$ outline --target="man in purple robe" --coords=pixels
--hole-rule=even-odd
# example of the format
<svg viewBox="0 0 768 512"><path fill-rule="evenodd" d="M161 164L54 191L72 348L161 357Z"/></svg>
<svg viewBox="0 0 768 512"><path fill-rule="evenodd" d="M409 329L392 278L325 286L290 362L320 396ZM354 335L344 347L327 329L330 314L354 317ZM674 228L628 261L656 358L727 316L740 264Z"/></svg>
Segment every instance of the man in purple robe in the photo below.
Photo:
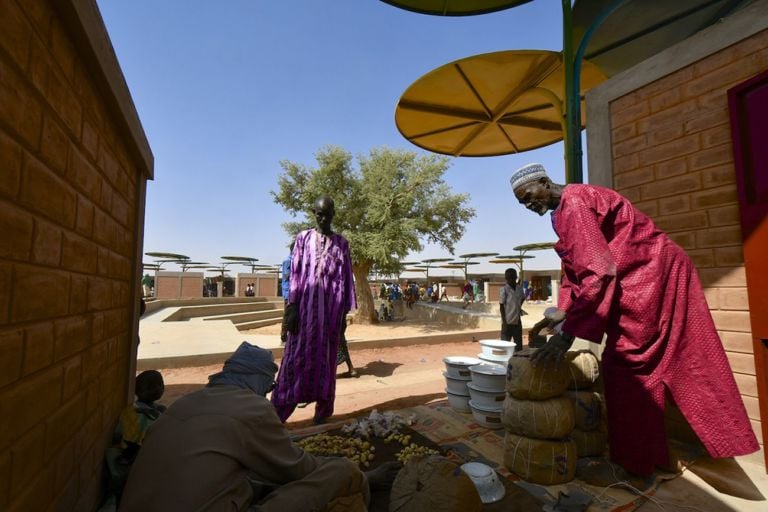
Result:
<svg viewBox="0 0 768 512"><path fill-rule="evenodd" d="M333 414L336 380L337 353L345 315L356 306L356 302L349 246L345 238L331 230L331 224L335 214L334 202L330 197L324 196L316 201L313 209L318 227L303 231L296 236L291 262L290 283L286 318L288 334L284 354L273 393L271 399L281 421L285 422L300 403L316 402L314 419L315 423L322 423Z"/></svg>
<svg viewBox="0 0 768 512"><path fill-rule="evenodd" d="M563 322L560 332L531 357L538 364L561 359L576 336L599 344L605 338L605 348L602 357L611 459L633 473L644 475L652 473L655 465L667 466L668 458L664 421L665 394L672 398L711 455L715 457L729 457L751 453L759 449L725 353L717 333L694 266L687 254L624 197L607 188L580 184L560 185L551 182L541 164L530 164L517 171L510 180L517 201L540 216L551 210L553 228L559 238L555 248L562 261L563 273L557 313L547 320L538 323L528 336L536 335L541 328Z"/></svg>

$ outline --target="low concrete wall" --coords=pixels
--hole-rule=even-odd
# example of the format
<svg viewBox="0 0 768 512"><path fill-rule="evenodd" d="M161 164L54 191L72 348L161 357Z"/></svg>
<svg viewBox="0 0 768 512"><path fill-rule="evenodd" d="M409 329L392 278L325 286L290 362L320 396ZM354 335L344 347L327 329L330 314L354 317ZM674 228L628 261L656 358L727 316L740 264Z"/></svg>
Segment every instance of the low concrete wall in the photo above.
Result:
<svg viewBox="0 0 768 512"><path fill-rule="evenodd" d="M154 313L165 308L171 307L194 306L217 304L227 304L275 301L281 300L281 297L265 297L222 297L202 298L180 299L160 299L147 301L145 315Z"/></svg>

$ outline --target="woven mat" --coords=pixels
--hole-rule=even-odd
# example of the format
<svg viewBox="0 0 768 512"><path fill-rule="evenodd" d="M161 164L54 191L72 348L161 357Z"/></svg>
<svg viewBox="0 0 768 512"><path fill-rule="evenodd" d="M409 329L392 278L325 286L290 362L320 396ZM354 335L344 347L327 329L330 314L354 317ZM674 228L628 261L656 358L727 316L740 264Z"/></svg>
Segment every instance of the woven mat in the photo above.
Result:
<svg viewBox="0 0 768 512"><path fill-rule="evenodd" d="M600 487L588 484L577 478L566 484L547 486L525 482L503 466L504 440L504 430L490 430L478 424L471 414L462 414L452 409L445 399L429 404L393 411L404 418L414 416L417 420L410 428L424 440L414 440L426 445L434 443L446 457L460 464L467 462L482 462L492 467L503 477L507 495L504 500L494 504L484 506L483 511L512 511L516 512L541 511L544 504L553 504L564 495L587 494L592 497L588 512L628 512L634 510L648 500L645 496L653 496L661 483L678 475L671 473L657 473L645 479L633 479L634 492L620 487ZM291 431L292 438L298 439L319 433L336 431L349 422L343 421L304 428ZM379 458L378 463L387 459Z"/></svg>
<svg viewBox="0 0 768 512"><path fill-rule="evenodd" d="M524 481L506 469L503 464L503 452L504 430L490 430L476 423L471 414L463 414L451 409L446 399L433 403L402 410L397 412L405 417L414 413L419 420L411 427L450 453L450 457L464 461L473 461L482 462L492 467L509 481L524 489L531 495L543 503L554 503L562 493L572 495L574 490L586 493L593 498L588 510L595 511L625 512L633 510L646 502L647 498L630 491L617 487L597 487L576 479L567 484L548 486L533 484ZM678 475L671 473L657 473L643 480L635 479L632 483L634 487L647 496L653 496L661 483Z"/></svg>

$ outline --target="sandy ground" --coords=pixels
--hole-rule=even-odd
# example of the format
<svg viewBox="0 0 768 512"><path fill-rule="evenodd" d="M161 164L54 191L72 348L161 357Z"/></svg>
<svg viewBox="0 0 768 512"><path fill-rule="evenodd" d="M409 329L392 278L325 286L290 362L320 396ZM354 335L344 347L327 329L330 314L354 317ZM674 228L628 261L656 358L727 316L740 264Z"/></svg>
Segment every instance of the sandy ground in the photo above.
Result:
<svg viewBox="0 0 768 512"><path fill-rule="evenodd" d="M338 374L334 419L359 415L374 408L390 410L429 402L433 400L445 398L445 381L442 375L444 368L443 357L451 355L476 356L481 347L475 342L465 342L388 348L355 350L351 352L353 362L359 374L359 378L349 378L344 363L338 369ZM166 384L166 391L160 402L168 405L185 394L203 387L207 381L208 376L219 371L220 365L161 370ZM289 420L289 426L302 426L313 416L314 408L312 404L303 409L298 409ZM357 326L370 335L380 334L378 326ZM417 325L403 328L420 329Z"/></svg>
<svg viewBox="0 0 768 512"><path fill-rule="evenodd" d="M475 330L475 328L457 326L453 327L448 331L445 324L438 321L427 321L407 318L376 324L349 324L346 331L347 340L364 339L378 339L412 337L467 330ZM242 331L245 334L280 335L281 324L275 324L257 329Z"/></svg>

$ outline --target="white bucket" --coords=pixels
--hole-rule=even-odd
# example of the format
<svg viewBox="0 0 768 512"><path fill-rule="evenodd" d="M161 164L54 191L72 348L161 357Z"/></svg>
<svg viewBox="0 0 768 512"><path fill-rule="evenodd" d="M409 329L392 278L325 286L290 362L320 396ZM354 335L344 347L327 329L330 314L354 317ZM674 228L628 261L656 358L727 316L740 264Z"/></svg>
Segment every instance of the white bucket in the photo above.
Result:
<svg viewBox="0 0 768 512"><path fill-rule="evenodd" d="M452 408L458 412L466 413L470 413L471 409L469 405L469 397L452 393L447 389L446 390L449 404Z"/></svg>
<svg viewBox="0 0 768 512"><path fill-rule="evenodd" d="M469 403L474 419L481 425L490 429L500 429L504 427L501 421L501 405L497 408L492 408L476 404L472 399Z"/></svg>
<svg viewBox="0 0 768 512"><path fill-rule="evenodd" d="M464 356L449 356L442 359L446 367L447 376L456 379L471 380L471 373L469 369L470 366L476 365L481 363L480 359Z"/></svg>
<svg viewBox="0 0 768 512"><path fill-rule="evenodd" d="M505 390L506 382L506 367L500 364L485 363L473 366L469 368L472 376L472 384L486 391L497 392L501 392Z"/></svg>
<svg viewBox="0 0 768 512"><path fill-rule="evenodd" d="M501 391L490 391L480 388L472 383L468 383L467 386L471 399L476 405L493 409L503 406L503 403L506 396L506 392L503 387Z"/></svg>
<svg viewBox="0 0 768 512"><path fill-rule="evenodd" d="M462 379L457 379L452 377L446 372L444 372L443 375L446 379L447 391L457 395L469 396L469 391L467 385L470 381Z"/></svg>
<svg viewBox="0 0 768 512"><path fill-rule="evenodd" d="M506 362L513 354L515 346L514 342L501 340L480 340L480 344L482 349L481 353L485 359Z"/></svg>
<svg viewBox="0 0 768 512"><path fill-rule="evenodd" d="M503 366L505 367L508 363L508 359L503 359L496 357L497 358L492 358L486 355L481 352L477 355L481 362L482 363L490 363Z"/></svg>

